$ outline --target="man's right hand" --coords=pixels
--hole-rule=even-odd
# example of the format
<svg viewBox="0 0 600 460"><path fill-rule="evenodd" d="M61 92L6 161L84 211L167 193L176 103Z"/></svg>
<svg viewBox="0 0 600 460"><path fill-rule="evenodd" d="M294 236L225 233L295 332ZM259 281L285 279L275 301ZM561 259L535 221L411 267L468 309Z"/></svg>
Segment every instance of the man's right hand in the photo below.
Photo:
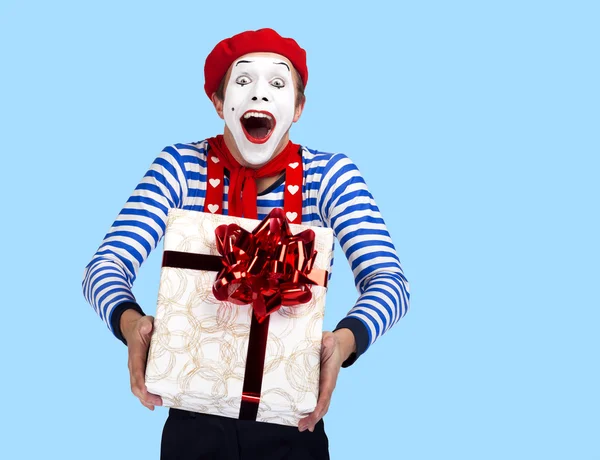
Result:
<svg viewBox="0 0 600 460"><path fill-rule="evenodd" d="M145 382L146 361L152 333L154 318L153 316L143 316L135 310L130 309L123 312L120 320L121 332L127 343L128 349L128 366L130 374L130 379L131 389L134 395L139 398L140 402L150 410L154 410L155 405L162 406L162 397L148 392Z"/></svg>

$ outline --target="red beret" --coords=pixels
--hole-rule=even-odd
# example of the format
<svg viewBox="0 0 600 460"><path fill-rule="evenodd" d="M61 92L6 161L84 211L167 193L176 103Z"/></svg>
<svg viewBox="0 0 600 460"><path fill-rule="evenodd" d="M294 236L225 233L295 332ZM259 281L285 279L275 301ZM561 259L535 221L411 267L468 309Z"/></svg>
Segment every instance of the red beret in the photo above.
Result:
<svg viewBox="0 0 600 460"><path fill-rule="evenodd" d="M246 31L225 39L218 43L208 56L204 65L205 82L204 89L209 98L217 91L220 83L232 63L241 56L255 52L271 52L285 56L293 65L300 75L305 86L308 79L308 73L305 50L300 47L294 39L281 37L277 32L269 28L264 28L254 31Z"/></svg>

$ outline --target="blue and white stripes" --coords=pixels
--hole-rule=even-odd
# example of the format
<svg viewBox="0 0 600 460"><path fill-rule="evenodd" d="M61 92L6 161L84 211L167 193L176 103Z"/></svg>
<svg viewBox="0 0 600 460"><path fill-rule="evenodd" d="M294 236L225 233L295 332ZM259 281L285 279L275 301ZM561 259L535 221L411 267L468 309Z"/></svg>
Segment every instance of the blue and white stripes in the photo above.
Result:
<svg viewBox="0 0 600 460"><path fill-rule="evenodd" d="M302 147L304 175L302 224L332 227L351 266L359 296L357 302L340 325L351 328L357 337L357 356L363 352L402 317L406 314L409 306L409 286L380 212L355 164L345 155L320 152ZM118 215L101 244L84 271L82 284L84 296L114 334L111 315L116 306L124 302L135 302L132 287L140 266L157 246L164 235L168 210L173 207L202 212L206 188L206 141L166 146L152 164ZM283 207L284 181L279 182L258 197L258 218L263 219L273 207ZM225 178L223 213L227 214L228 177ZM358 340L361 334L366 340Z"/></svg>
<svg viewBox="0 0 600 460"><path fill-rule="evenodd" d="M332 228L350 264L360 296L356 304L346 316L359 319L366 326L369 333L369 345L406 314L409 304L409 286L384 221L374 200L356 165L344 154L331 155L323 171L317 194L317 207L325 225Z"/></svg>
<svg viewBox="0 0 600 460"><path fill-rule="evenodd" d="M86 299L113 332L110 323L110 315L117 305L125 301L136 301L131 290L140 266L148 257L151 251L155 249L164 234L168 209L172 207L180 207L189 190L181 157L174 147L166 147L154 161L123 207L89 264L85 267L83 281L83 292Z"/></svg>

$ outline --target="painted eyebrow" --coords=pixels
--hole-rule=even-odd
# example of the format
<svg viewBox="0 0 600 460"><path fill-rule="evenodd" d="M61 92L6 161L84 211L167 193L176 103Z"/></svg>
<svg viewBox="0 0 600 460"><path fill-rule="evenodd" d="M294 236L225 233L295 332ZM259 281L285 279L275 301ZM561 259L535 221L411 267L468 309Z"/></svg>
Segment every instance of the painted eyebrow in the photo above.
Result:
<svg viewBox="0 0 600 460"><path fill-rule="evenodd" d="M254 61L245 60L241 60L237 62L236 65L236 66L241 63L250 63Z"/></svg>
<svg viewBox="0 0 600 460"><path fill-rule="evenodd" d="M290 69L288 65L284 62L274 62L274 64L278 64L285 65L287 68L289 72L290 70Z"/></svg>

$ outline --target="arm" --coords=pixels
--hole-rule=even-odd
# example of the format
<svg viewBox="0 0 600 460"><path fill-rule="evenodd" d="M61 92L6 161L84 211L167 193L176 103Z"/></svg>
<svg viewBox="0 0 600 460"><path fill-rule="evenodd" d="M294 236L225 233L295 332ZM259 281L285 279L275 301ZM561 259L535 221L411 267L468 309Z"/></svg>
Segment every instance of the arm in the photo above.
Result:
<svg viewBox="0 0 600 460"><path fill-rule="evenodd" d="M181 207L187 194L186 172L182 156L174 146L167 146L156 158L127 201L104 238L100 246L84 270L82 285L84 297L115 336L127 345L121 329L121 319L124 312L131 309L143 316L144 312L138 304L132 292L132 286L140 267L164 235L168 210L173 207Z"/></svg>
<svg viewBox="0 0 600 460"><path fill-rule="evenodd" d="M355 349L343 363L343 367L349 366L406 313L409 307L409 285L405 277L397 254L382 216L357 167L348 157L342 154L336 154L331 157L324 169L317 201L319 212L327 225L332 228L352 269L359 296L354 306L335 328L335 333L344 329L352 331L355 341Z"/></svg>

